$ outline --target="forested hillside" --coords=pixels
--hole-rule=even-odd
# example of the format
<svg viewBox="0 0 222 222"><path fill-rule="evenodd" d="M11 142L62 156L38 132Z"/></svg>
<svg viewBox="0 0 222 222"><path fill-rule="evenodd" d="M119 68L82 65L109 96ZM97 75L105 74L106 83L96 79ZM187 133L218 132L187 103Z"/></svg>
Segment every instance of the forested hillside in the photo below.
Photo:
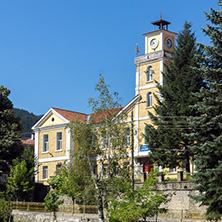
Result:
<svg viewBox="0 0 222 222"><path fill-rule="evenodd" d="M34 115L34 114L22 109L14 108L15 117L19 117L20 118L20 122L22 126L22 130L23 129L21 137L24 139L30 138L32 130L31 131L31 127L42 117L42 115L38 116Z"/></svg>

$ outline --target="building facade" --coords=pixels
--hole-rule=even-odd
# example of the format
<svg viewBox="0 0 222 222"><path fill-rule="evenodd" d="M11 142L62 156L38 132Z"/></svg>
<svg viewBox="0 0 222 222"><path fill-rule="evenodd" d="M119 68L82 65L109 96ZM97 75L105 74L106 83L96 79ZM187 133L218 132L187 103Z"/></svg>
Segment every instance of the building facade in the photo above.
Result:
<svg viewBox="0 0 222 222"><path fill-rule="evenodd" d="M145 41L145 54L135 58L136 74L136 79L135 94L140 96L140 100L136 103L133 111L134 115L135 129L138 133L136 133L135 140L135 164L137 168L136 172L138 172L137 176L144 180L148 175L153 166L149 158L149 153L151 152L147 143L146 142L144 137L146 125L151 123L148 113L149 112L153 113L154 111L153 107L156 103L154 95L155 93L159 97L157 86L157 81L160 85L164 85L164 81L162 73L164 72L164 65L172 56L176 42L176 36L177 34L168 30L168 26L170 23L161 18L157 21L152 23L154 28L152 32L144 33Z"/></svg>
<svg viewBox="0 0 222 222"><path fill-rule="evenodd" d="M54 175L61 165L63 163L70 160L70 154L72 150L76 149L74 142L71 137L70 129L66 125L71 121L77 118L81 121L85 121L87 117L86 114L69 111L55 108L51 108L32 128L35 133L35 155L38 161L38 173L36 176L35 181L38 182L46 183L49 178Z"/></svg>
<svg viewBox="0 0 222 222"><path fill-rule="evenodd" d="M133 149L134 149L135 176L141 180L144 181L153 167L153 164L149 158L149 144L147 144L144 137L146 125L151 123L148 112L154 112L153 106L156 104L154 94L158 95L157 82L163 85L164 81L162 73L164 72L164 64L171 58L176 42L176 36L177 34L168 30L168 26L170 23L161 19L152 23L154 28L153 32L144 33L145 41L145 54L136 57L135 59L136 73L135 96L120 112L128 113L126 122L127 120L130 128L133 124L135 134L134 135ZM36 177L36 181L45 183L50 177L54 175L60 164L70 159L70 153L72 150L77 148L71 137L70 130L66 127L68 123L76 118L85 121L91 116L84 114L55 108L51 108L33 127L35 134L35 155L37 156L39 164L38 169L38 174ZM129 158L133 156L129 151ZM171 172L176 174L176 169Z"/></svg>

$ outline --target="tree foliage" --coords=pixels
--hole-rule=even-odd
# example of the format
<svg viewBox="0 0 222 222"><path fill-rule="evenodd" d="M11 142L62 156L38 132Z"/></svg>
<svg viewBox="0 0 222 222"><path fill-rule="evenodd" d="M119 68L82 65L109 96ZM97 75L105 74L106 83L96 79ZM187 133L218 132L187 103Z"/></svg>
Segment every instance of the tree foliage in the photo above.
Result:
<svg viewBox="0 0 222 222"><path fill-rule="evenodd" d="M11 200L11 196L3 192L0 192L0 221L3 222L10 222L12 217L12 209Z"/></svg>
<svg viewBox="0 0 222 222"><path fill-rule="evenodd" d="M222 135L222 63L221 65L222 57L222 11L217 11L211 8L209 13L206 13L207 20L211 23L202 31L210 38L211 45L208 46L200 44L204 51L202 58L203 62L202 66L198 69L205 78L208 88L202 88L199 93L195 93L195 97L200 101L192 107L201 115L191 117L190 119L193 132L189 134L190 138L196 141L196 142L191 148L195 155L195 164L197 172L194 177L196 185L196 188L199 192L199 194L192 197L196 200L207 207L206 215L208 220L219 220L222 215Z"/></svg>
<svg viewBox="0 0 222 222"><path fill-rule="evenodd" d="M59 204L60 206L63 202L63 200L59 200L59 195L58 190L54 189L50 190L49 192L44 199L44 205L45 209L50 211L53 212L53 220L56 220L56 211L58 210Z"/></svg>
<svg viewBox="0 0 222 222"><path fill-rule="evenodd" d="M22 201L26 199L27 201L29 192L33 190L34 188L34 181L35 171L36 161L34 155L30 150L26 149L23 154L22 157L22 161L18 158L14 160L12 165L10 168L10 174L8 178L7 179L7 186L8 192L13 194L13 196Z"/></svg>
<svg viewBox="0 0 222 222"><path fill-rule="evenodd" d="M104 213L103 209L107 206L107 197L111 195L115 196L119 193L119 188L118 184L122 183L128 179L126 170L121 163L128 159L124 143L124 137L123 133L126 126L123 120L125 114L119 115L116 114L121 110L120 105L120 100L117 93L110 93L109 86L105 82L101 74L100 78L95 88L98 93L99 93L98 98L90 98L89 103L94 113L90 115L90 119L86 122L77 120L68 125L71 131L72 136L74 140L78 145L78 149L74 153L74 158L76 166L80 166L78 172L83 174L86 180L93 185L92 192L95 196L95 199L98 206L99 220L104 222Z"/></svg>
<svg viewBox="0 0 222 222"><path fill-rule="evenodd" d="M121 195L119 199L112 198L110 206L108 209L108 214L111 222L132 222L141 221L141 218L145 222L147 217L152 218L156 216L157 218L158 213L162 213L168 210L164 207L160 205L165 204L170 200L172 193L163 193L163 191L157 189L158 182L157 173L151 172L148 178L142 186L142 187L134 190L130 189L130 185L126 184L125 188L125 192Z"/></svg>
<svg viewBox="0 0 222 222"><path fill-rule="evenodd" d="M11 163L12 165L12 160L21 155L23 151L23 147L19 138L19 135L21 131L21 127L17 118L15 118L13 110L13 105L11 101L10 101L8 97L10 93L10 90L2 86L0 86L0 171L7 173L9 170Z"/></svg>
<svg viewBox="0 0 222 222"><path fill-rule="evenodd" d="M152 150L151 157L159 166L174 168L176 166L181 166L181 162L183 161L188 172L190 172L190 158L192 154L189 147L194 141L187 138L183 135L191 130L187 122L186 117L192 115L198 115L190 106L195 104L199 100L192 95L194 93L199 91L200 87L204 85L203 79L199 71L191 68L194 67L198 67L198 60L196 55L201 53L200 52L195 44L196 39L194 34L191 29L191 24L186 22L184 25L184 29L178 34L177 41L177 45L170 61L169 59L165 65L165 72L163 73L164 85L158 85L159 95L156 94L157 104L154 108L155 112L153 115L150 111L149 114L153 125L147 125L146 130L146 139Z"/></svg>
<svg viewBox="0 0 222 222"><path fill-rule="evenodd" d="M75 160L72 161L64 164L61 168L56 176L51 178L50 181L50 185L53 189L57 188L60 194L65 195L71 198L72 199L73 207L72 214L74 214L74 207L75 201L77 201L81 203L84 202L84 203L88 200L89 200L92 195L88 195L87 190L90 190L90 182L87 178L86 174L83 173L84 172L84 168L80 169L78 164L75 164ZM82 171L82 173L78 173L81 171Z"/></svg>

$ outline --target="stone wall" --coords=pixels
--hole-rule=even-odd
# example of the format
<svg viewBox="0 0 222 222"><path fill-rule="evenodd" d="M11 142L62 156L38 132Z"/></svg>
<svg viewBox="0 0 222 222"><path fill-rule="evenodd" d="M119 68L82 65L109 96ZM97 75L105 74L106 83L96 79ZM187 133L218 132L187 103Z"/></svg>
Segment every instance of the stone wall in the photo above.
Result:
<svg viewBox="0 0 222 222"><path fill-rule="evenodd" d="M46 213L41 213L23 212L13 211L13 221L18 222L53 222L53 218L52 214ZM56 222L98 222L98 216L93 215L89 215L88 218L86 216L85 218L80 215L70 216L72 215L65 215L57 214L57 217Z"/></svg>
<svg viewBox="0 0 222 222"><path fill-rule="evenodd" d="M189 195L194 195L198 193L198 191L194 191L193 188L194 188L194 184L191 183L186 181L176 182L177 181L174 182L167 182L163 184L159 185L158 189L161 190L163 190L168 193L170 192L174 194L171 199L167 206L168 209L185 210L194 211L198 210L199 211L205 211L207 207L199 206L200 204L195 202ZM136 186L142 186L143 183L137 183Z"/></svg>

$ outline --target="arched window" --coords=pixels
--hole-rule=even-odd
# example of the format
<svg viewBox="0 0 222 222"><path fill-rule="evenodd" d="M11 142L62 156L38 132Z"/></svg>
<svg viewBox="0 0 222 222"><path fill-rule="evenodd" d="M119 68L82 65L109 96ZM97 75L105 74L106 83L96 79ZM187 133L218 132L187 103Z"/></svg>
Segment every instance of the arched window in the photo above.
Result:
<svg viewBox="0 0 222 222"><path fill-rule="evenodd" d="M152 107L152 92L148 92L146 98L146 106L148 107Z"/></svg>
<svg viewBox="0 0 222 222"><path fill-rule="evenodd" d="M148 66L146 72L146 79L147 83L148 81L152 81L153 79L153 71L152 66Z"/></svg>

